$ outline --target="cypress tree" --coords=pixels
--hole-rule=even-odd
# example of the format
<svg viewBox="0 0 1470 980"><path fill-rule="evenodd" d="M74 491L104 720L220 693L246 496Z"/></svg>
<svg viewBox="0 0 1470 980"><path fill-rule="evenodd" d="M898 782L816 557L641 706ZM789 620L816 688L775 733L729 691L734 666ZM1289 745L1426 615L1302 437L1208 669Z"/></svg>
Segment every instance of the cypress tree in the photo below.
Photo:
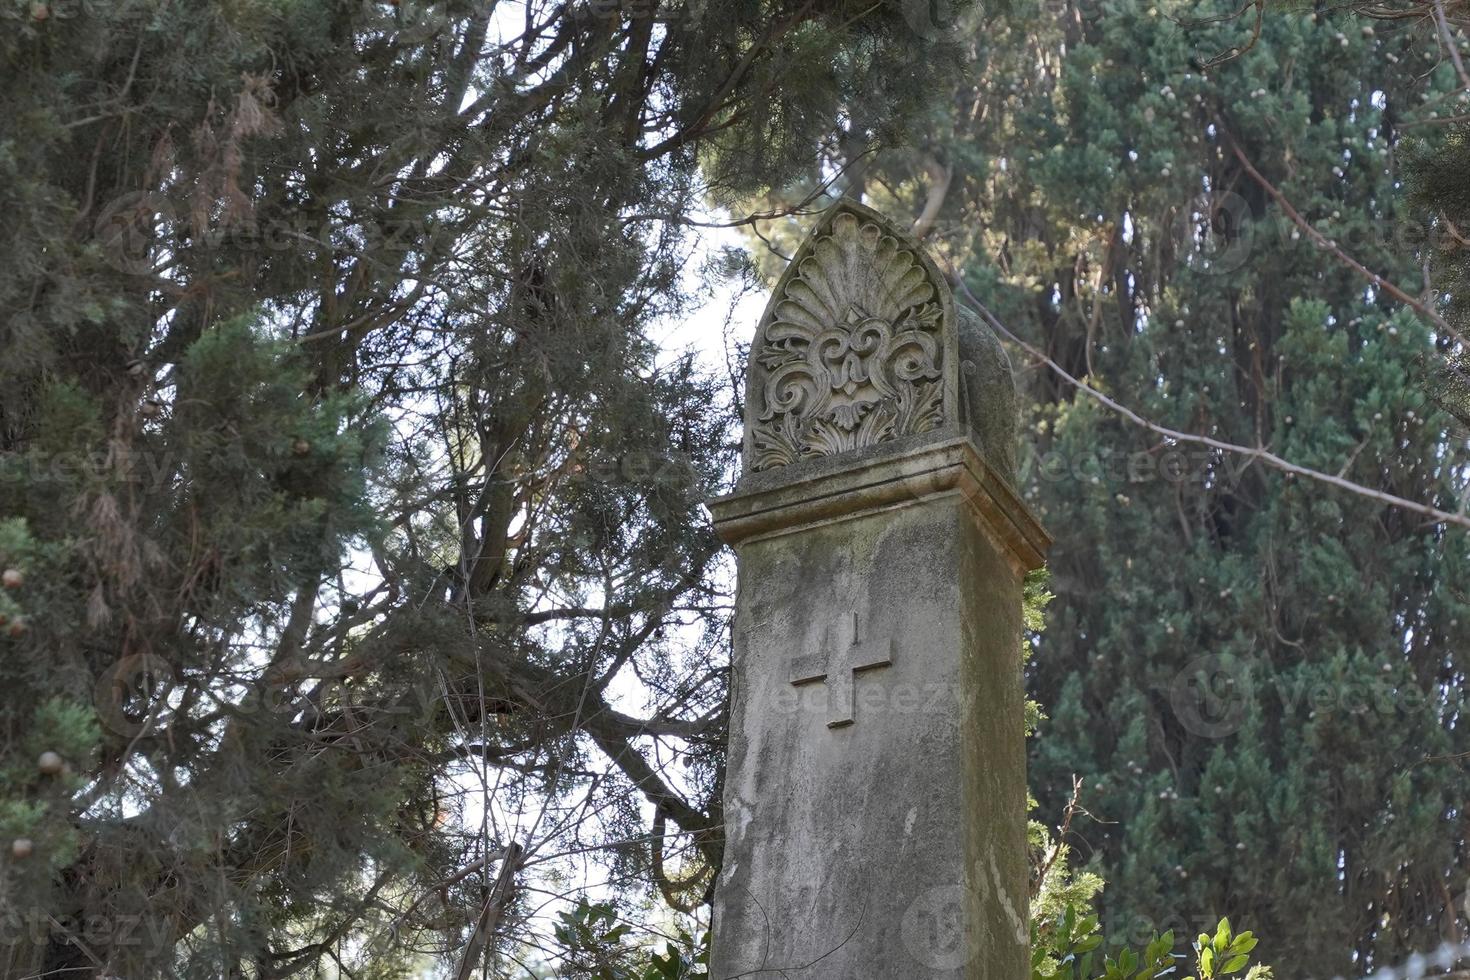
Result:
<svg viewBox="0 0 1470 980"><path fill-rule="evenodd" d="M7 976L404 976L438 953L463 977L506 958L552 890L595 852L618 890L697 903L718 863L722 672L716 643L722 598L708 573L719 546L699 511L731 460L728 405L690 358L660 357L650 330L688 305L686 226L708 191L743 192L792 176L846 104L875 119L911 116L945 54L904 27L902 4L747 2L713 4L122 0L104 4L41 0L0 8L0 253L0 568L8 573L0 598L0 972Z"/></svg>

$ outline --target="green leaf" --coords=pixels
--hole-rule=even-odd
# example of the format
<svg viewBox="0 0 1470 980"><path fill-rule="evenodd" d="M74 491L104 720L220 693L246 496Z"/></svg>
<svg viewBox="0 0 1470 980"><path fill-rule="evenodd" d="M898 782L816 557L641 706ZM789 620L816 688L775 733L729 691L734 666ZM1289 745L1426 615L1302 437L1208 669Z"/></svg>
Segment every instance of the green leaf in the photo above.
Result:
<svg viewBox="0 0 1470 980"><path fill-rule="evenodd" d="M1227 975L1238 971L1244 968L1249 962L1249 957L1244 954L1240 954L1233 957L1225 963L1221 971L1221 975Z"/></svg>

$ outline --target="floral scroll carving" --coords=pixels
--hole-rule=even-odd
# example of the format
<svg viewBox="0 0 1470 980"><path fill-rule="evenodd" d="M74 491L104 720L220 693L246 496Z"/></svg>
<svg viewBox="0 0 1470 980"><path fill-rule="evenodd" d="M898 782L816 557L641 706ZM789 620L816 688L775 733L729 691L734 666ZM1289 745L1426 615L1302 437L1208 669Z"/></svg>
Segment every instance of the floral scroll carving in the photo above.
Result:
<svg viewBox="0 0 1470 980"><path fill-rule="evenodd" d="M937 428L945 422L944 341L947 290L913 246L855 207L842 208L820 227L772 301L753 352L748 460L753 471L771 470L808 458L833 455Z"/></svg>

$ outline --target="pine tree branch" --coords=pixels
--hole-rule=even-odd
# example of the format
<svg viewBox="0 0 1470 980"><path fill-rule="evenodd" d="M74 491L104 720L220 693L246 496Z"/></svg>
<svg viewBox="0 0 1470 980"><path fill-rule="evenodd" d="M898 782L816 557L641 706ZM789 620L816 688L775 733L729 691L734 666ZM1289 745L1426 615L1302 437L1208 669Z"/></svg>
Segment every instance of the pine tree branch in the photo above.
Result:
<svg viewBox="0 0 1470 980"><path fill-rule="evenodd" d="M1385 505L1425 516L1438 523L1470 528L1470 518L1463 513L1446 511L1431 505L1401 497L1291 462L1263 448L1246 446L1167 427L1146 418L1072 375L1058 363L1036 347L1022 340L1006 328L969 288L962 275L950 270L953 280L968 303L1000 335L1021 349L1036 362L1048 368L1076 389L1131 423L1173 441L1198 445L1246 457L1281 471L1328 485Z"/></svg>
<svg viewBox="0 0 1470 980"><path fill-rule="evenodd" d="M646 160L657 159L697 139L707 135L713 122L739 87L759 56L772 50L776 41L801 24L810 16L814 3L809 0L789 16L773 22L744 54L708 101L693 123L683 127L652 147L638 151L639 158Z"/></svg>
<svg viewBox="0 0 1470 980"><path fill-rule="evenodd" d="M1448 22L1442 0L1432 0L1432 4L1436 23L1443 42L1458 76L1466 89L1470 89L1470 77L1462 58L1452 31Z"/></svg>
<svg viewBox="0 0 1470 980"><path fill-rule="evenodd" d="M665 901L673 908L686 914L692 914L703 900L703 896L691 901L680 896L708 875L708 867L696 869L694 873L680 880L675 880L668 877L665 861L665 846L667 834L666 816L662 810L656 808L653 820L652 833L649 839L651 852L653 877Z"/></svg>
<svg viewBox="0 0 1470 980"><path fill-rule="evenodd" d="M909 231L916 238L922 240L932 232L949 192L954 174L953 164L942 163L935 155L928 154L925 161L925 171L930 180L923 209Z"/></svg>
<svg viewBox="0 0 1470 980"><path fill-rule="evenodd" d="M1049 851L1032 884L1030 895L1033 902L1040 896L1048 876L1065 850L1065 840L1069 833L1075 815L1082 810L1080 802L1080 794L1083 782L1082 778L1073 773L1073 786L1070 798L1064 808L1062 822L1058 829L1058 835Z"/></svg>
<svg viewBox="0 0 1470 980"><path fill-rule="evenodd" d="M513 897L515 889L515 876L521 865L525 852L519 845L512 843L505 850L501 857L501 866L495 882L488 895L456 974L456 980L469 980L489 940L493 936L501 915Z"/></svg>
<svg viewBox="0 0 1470 980"><path fill-rule="evenodd" d="M1373 272L1349 255L1334 241L1319 231L1301 215L1281 191L1256 169L1237 141L1225 126L1224 121L1217 118L1217 126L1230 144L1233 153L1244 170L1282 209L1285 214L1319 247L1328 252L1365 279L1374 287L1382 290L1417 312L1441 332L1470 348L1470 343L1437 312L1423 302L1412 297L1382 276Z"/></svg>

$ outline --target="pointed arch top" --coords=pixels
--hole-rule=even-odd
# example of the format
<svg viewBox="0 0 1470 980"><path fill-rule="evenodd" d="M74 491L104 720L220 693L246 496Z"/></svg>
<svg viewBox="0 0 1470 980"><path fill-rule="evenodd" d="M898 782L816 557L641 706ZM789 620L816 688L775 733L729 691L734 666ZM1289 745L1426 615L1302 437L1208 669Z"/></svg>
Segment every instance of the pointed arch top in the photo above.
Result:
<svg viewBox="0 0 1470 980"><path fill-rule="evenodd" d="M921 245L887 218L858 202L842 199L825 212L782 275L762 317L751 349L746 391L744 471L769 471L815 457L833 456L952 425L959 420L957 324L953 298L947 282Z"/></svg>

